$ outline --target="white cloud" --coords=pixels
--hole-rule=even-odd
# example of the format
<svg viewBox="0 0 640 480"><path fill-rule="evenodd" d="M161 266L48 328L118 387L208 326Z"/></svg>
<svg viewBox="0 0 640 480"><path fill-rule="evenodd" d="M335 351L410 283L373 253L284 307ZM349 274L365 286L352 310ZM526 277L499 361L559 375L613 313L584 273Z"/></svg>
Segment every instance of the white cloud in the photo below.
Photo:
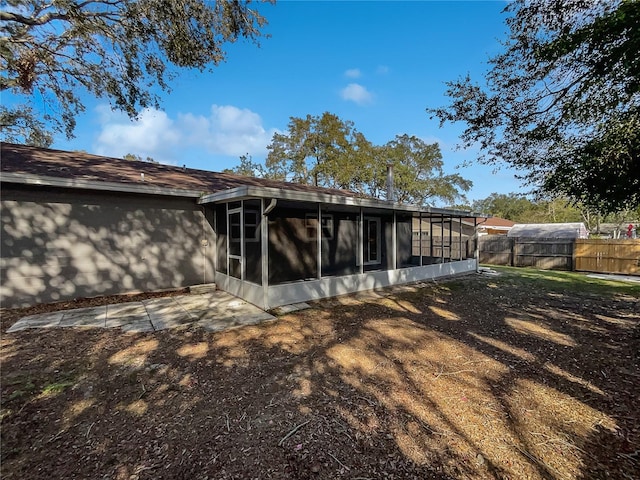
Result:
<svg viewBox="0 0 640 480"><path fill-rule="evenodd" d="M137 120L131 120L124 114L111 111L108 107L102 106L97 109L100 117L101 129L97 140L96 153L103 155L108 155L116 157L121 157L128 153L132 153L144 157L150 156L159 161L171 161L170 150L180 142L180 132L165 112L152 109L146 109L141 112Z"/></svg>
<svg viewBox="0 0 640 480"><path fill-rule="evenodd" d="M376 70L376 73L380 75L385 75L389 73L389 67L384 65L379 65Z"/></svg>
<svg viewBox="0 0 640 480"><path fill-rule="evenodd" d="M366 88L359 84L355 83L351 83L341 90L341 95L343 99L348 101L352 101L359 105L364 105L372 102L373 96Z"/></svg>
<svg viewBox="0 0 640 480"><path fill-rule="evenodd" d="M186 147L202 148L213 154L237 156L247 153L254 155L263 155L276 129L267 130L263 127L261 118L257 113L230 105L221 106L213 104L208 115L202 115L191 113L179 113L175 119L169 117L165 112L152 109L144 109L137 120L131 120L124 114L112 111L107 105L100 106L96 109L101 127L95 148L97 154L121 157L129 152L144 157L149 156L162 163L176 163L178 146Z"/></svg>
<svg viewBox="0 0 640 480"><path fill-rule="evenodd" d="M263 127L261 117L256 113L248 109L242 109L229 105L220 106L213 104L208 117L190 114L179 114L179 122L188 134L186 141L193 145L206 147L209 152L222 155L237 156L247 153L252 154L264 154L276 129L267 130Z"/></svg>
<svg viewBox="0 0 640 480"><path fill-rule="evenodd" d="M360 70L356 68L357 69L349 69L344 72L344 75L349 78L358 78L362 75Z"/></svg>

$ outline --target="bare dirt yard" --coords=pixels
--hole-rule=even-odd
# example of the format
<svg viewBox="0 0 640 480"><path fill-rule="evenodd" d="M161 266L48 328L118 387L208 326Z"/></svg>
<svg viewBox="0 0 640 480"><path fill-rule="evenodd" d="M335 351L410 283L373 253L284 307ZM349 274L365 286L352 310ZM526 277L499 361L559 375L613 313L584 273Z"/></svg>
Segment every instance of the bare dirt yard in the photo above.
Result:
<svg viewBox="0 0 640 480"><path fill-rule="evenodd" d="M354 295L314 303L311 308L259 325L212 334L193 327L149 333L126 334L116 329L37 329L8 334L5 329L21 316L39 311L84 306L83 302L2 311L1 385L2 389L2 479L383 479L431 478L454 479L632 479L640 473L640 286L596 280L577 274L503 268L500 276L474 275L463 278L384 291L382 295Z"/></svg>

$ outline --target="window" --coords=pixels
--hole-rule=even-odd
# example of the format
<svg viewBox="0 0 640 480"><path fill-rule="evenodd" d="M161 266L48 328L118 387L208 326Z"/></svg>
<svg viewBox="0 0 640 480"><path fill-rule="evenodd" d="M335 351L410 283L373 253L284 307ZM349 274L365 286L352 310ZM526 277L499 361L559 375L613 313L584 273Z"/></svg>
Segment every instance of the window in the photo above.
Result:
<svg viewBox="0 0 640 480"><path fill-rule="evenodd" d="M260 235L260 216L259 211L255 210L246 209L244 213L245 229L244 233L246 242L255 242L259 241Z"/></svg>
<svg viewBox="0 0 640 480"><path fill-rule="evenodd" d="M229 254L232 255L237 256L241 255L241 222L240 224L241 216L241 212L238 211L234 212L229 212Z"/></svg>
<svg viewBox="0 0 640 480"><path fill-rule="evenodd" d="M317 240L318 216L317 214L305 214L305 223L307 234L307 240L312 241ZM322 214L321 219L322 237L330 240L333 239L333 215L329 214Z"/></svg>
<svg viewBox="0 0 640 480"><path fill-rule="evenodd" d="M381 230L380 219L378 218L365 217L364 220L363 230L364 238L364 264L380 264L381 262L380 254L381 248Z"/></svg>
<svg viewBox="0 0 640 480"><path fill-rule="evenodd" d="M321 218L322 238L333 239L333 215L327 214L323 214Z"/></svg>

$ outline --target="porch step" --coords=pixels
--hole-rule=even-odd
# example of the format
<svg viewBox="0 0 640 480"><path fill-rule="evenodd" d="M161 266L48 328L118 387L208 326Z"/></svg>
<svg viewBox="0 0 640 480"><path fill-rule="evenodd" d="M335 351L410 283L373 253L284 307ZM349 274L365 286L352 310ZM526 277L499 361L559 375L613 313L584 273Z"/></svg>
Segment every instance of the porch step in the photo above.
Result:
<svg viewBox="0 0 640 480"><path fill-rule="evenodd" d="M277 307L273 309L273 313L279 316L283 315L297 311L311 308L310 304L303 302L300 303L292 304Z"/></svg>
<svg viewBox="0 0 640 480"><path fill-rule="evenodd" d="M195 294L201 294L213 292L217 290L216 284L214 283L210 283L206 284L191 285L189 288L190 293Z"/></svg>

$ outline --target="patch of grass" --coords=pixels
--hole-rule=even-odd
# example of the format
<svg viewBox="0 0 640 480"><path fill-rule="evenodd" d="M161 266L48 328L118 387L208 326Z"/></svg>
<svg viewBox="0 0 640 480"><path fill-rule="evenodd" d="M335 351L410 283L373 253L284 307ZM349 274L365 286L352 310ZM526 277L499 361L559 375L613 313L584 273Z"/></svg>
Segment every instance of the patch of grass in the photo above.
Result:
<svg viewBox="0 0 640 480"><path fill-rule="evenodd" d="M42 395L48 395L55 394L63 392L66 388L74 386L76 382L74 381L67 380L65 381L56 382L46 385L41 392Z"/></svg>
<svg viewBox="0 0 640 480"><path fill-rule="evenodd" d="M534 283L536 287L547 290L577 293L586 293L610 296L615 295L627 295L640 298L640 284L613 280L608 280L590 277L583 273L552 270L541 270L529 268L501 266L490 266L495 270L508 277L509 283L525 285Z"/></svg>
<svg viewBox="0 0 640 480"><path fill-rule="evenodd" d="M20 375L9 379L5 382L5 386L11 391L6 393L3 392L3 400L9 402L29 395L36 390L36 386L33 380L30 376Z"/></svg>

